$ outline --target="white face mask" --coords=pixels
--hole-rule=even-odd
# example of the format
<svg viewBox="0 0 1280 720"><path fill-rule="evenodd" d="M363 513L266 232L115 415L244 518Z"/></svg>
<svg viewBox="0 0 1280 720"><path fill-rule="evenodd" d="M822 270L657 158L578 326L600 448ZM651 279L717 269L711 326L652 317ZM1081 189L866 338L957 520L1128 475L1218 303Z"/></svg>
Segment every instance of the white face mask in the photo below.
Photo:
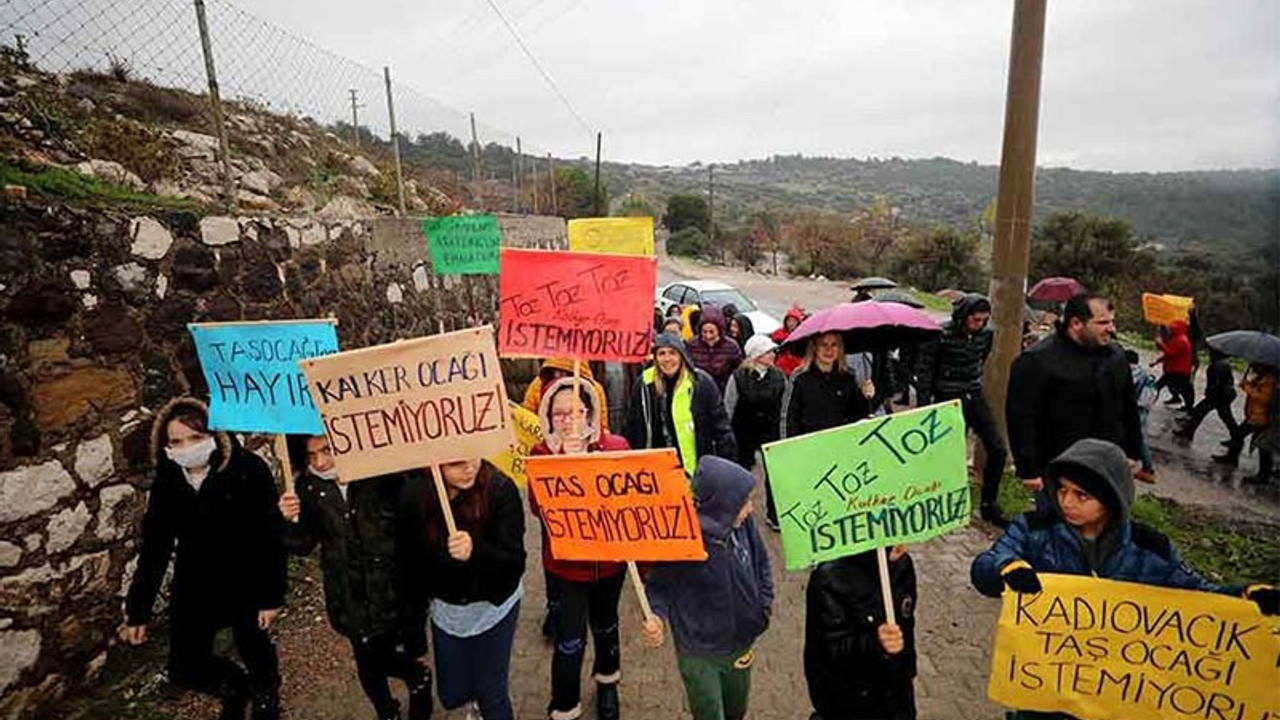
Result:
<svg viewBox="0 0 1280 720"><path fill-rule="evenodd" d="M336 465L326 470L321 470L309 466L308 471L313 475L321 479L332 481L337 481L339 474Z"/></svg>
<svg viewBox="0 0 1280 720"><path fill-rule="evenodd" d="M195 444L183 449L175 449L171 447L166 447L165 452L168 458L185 469L200 468L209 465L209 460L216 447L214 437L207 437Z"/></svg>

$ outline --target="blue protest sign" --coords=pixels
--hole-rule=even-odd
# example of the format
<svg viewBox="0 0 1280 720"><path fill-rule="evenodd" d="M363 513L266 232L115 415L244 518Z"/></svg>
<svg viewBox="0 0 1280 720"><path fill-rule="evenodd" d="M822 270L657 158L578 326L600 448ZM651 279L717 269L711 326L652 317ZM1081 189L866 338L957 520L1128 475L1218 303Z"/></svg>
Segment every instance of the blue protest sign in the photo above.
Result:
<svg viewBox="0 0 1280 720"><path fill-rule="evenodd" d="M332 320L302 320L298 321L189 324L210 393L210 428L245 432L323 434L323 425L309 393L305 376L297 361L336 353L339 345Z"/></svg>

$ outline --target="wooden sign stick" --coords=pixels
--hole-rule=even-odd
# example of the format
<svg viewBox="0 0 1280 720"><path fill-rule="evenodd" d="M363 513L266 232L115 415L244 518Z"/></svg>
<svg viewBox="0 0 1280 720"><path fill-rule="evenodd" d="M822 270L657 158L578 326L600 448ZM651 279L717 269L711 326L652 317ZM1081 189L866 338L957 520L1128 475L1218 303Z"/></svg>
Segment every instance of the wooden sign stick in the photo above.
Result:
<svg viewBox="0 0 1280 720"><path fill-rule="evenodd" d="M887 554L885 548L880 547L876 549L882 595L887 623L896 625L896 618L895 614L889 575L888 562Z"/></svg>
<svg viewBox="0 0 1280 720"><path fill-rule="evenodd" d="M273 444L273 450L280 465L283 477L283 485L285 493L293 493L295 489L293 473L289 456L287 442L285 434L276 434Z"/></svg>
<svg viewBox="0 0 1280 720"><path fill-rule="evenodd" d="M640 577L637 565L635 561L627 561L627 567L628 573L638 598L644 619L647 624L655 619L643 584Z"/></svg>
<svg viewBox="0 0 1280 720"><path fill-rule="evenodd" d="M450 537L457 532L456 524L452 512L446 487L444 481L442 471L442 466L437 464L432 466L432 472L439 501Z"/></svg>

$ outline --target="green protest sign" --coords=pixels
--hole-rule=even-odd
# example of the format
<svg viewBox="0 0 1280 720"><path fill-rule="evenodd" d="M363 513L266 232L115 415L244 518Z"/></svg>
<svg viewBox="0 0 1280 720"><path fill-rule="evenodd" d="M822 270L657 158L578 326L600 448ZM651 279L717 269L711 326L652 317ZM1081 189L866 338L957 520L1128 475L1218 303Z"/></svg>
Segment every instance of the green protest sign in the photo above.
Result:
<svg viewBox="0 0 1280 720"><path fill-rule="evenodd" d="M808 568L817 563L882 547L923 541L968 525L970 510L969 486L966 463L965 427L959 401L951 401L768 444L762 449L779 518L786 566L793 570Z"/></svg>
<svg viewBox="0 0 1280 720"><path fill-rule="evenodd" d="M423 219L422 232L427 241L434 271L438 274L475 275L498 274L500 237L497 219L492 215L469 216L430 217Z"/></svg>

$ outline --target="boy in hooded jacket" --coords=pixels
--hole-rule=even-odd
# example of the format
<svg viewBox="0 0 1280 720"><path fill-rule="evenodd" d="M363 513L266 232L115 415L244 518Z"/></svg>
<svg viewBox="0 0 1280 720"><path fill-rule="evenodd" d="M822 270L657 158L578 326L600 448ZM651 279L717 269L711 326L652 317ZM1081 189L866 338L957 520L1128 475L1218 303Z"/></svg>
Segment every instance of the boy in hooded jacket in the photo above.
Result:
<svg viewBox="0 0 1280 720"><path fill-rule="evenodd" d="M652 647L661 647L668 624L675 643L678 663L693 720L740 720L746 716L755 641L769 626L774 593L770 564L766 549L751 516L750 496L755 477L735 463L715 456L701 459L694 480L698 517L708 558L702 562L677 562L655 565L645 583L655 619L645 624L644 638Z"/></svg>
<svg viewBox="0 0 1280 720"><path fill-rule="evenodd" d="M1082 575L1167 587L1241 596L1256 603L1265 615L1280 614L1280 590L1266 585L1222 586L1206 580L1183 562L1175 546L1165 535L1132 521L1130 515L1135 493L1127 459L1120 447L1108 441L1088 438L1075 442L1049 464L1045 474L1045 486L1050 503L1033 514L1018 515L1002 536L971 564L971 581L981 594L998 598L1006 587L1017 593L1036 593L1043 590L1037 572ZM1066 714L1017 711L1012 714L1014 720L1069 718Z"/></svg>

